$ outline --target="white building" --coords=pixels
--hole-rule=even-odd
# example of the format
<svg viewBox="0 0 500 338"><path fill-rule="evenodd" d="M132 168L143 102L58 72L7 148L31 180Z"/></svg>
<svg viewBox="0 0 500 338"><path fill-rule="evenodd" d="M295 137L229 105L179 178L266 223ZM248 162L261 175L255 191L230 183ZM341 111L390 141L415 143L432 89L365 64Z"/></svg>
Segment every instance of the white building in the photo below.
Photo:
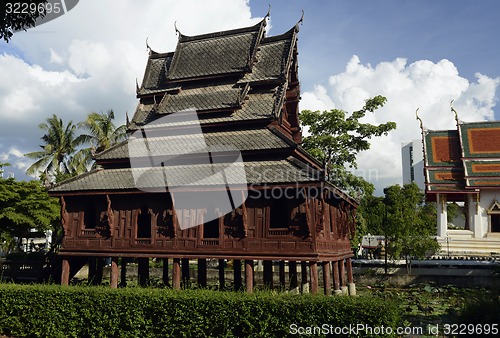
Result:
<svg viewBox="0 0 500 338"><path fill-rule="evenodd" d="M413 182L423 191L425 190L424 169L424 161L422 140L419 139L408 142L402 143L402 164L403 184L409 184Z"/></svg>
<svg viewBox="0 0 500 338"><path fill-rule="evenodd" d="M424 150L425 190L427 200L437 202L437 235L444 252L449 251L453 254L473 254L500 255L500 121L465 123L457 120L457 129L437 131L423 129ZM460 230L448 229L447 214L448 202L464 202L465 224L464 229Z"/></svg>

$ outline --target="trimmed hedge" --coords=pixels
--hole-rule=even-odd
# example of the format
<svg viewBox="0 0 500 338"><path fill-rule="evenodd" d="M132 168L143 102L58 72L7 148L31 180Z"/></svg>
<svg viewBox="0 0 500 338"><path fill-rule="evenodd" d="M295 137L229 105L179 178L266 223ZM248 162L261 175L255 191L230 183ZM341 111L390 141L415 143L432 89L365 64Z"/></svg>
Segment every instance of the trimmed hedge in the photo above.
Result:
<svg viewBox="0 0 500 338"><path fill-rule="evenodd" d="M176 291L167 289L137 288L112 289L101 287L63 287L55 285L28 285L0 284L0 333L16 337L196 337L290 337L290 324L303 327L320 326L326 323L335 327L364 324L374 327L401 326L401 319L395 304L372 297L332 297L264 292L249 294L241 292L223 292L203 290L190 290Z"/></svg>

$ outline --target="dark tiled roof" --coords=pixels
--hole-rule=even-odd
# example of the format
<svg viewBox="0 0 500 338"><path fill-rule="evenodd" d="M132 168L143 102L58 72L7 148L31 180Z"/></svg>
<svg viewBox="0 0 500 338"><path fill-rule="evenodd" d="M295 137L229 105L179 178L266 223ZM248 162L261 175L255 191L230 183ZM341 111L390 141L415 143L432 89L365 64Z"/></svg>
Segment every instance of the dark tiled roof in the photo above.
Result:
<svg viewBox="0 0 500 338"><path fill-rule="evenodd" d="M130 130L134 130L143 125L148 124L148 128L161 127L170 127L186 125L215 123L224 122L263 119L268 119L275 116L277 110L284 90L283 86L278 86L272 89L258 89L250 91L240 108L231 113L198 114L197 119L192 120L180 119L176 120L175 118L171 119L167 123L161 121L156 123L152 121L159 117L155 113L146 112L148 108L151 112L154 106L153 104L145 105L139 105L133 118L132 123L129 127Z"/></svg>
<svg viewBox="0 0 500 338"><path fill-rule="evenodd" d="M265 38L263 39L256 56L257 62L253 65L251 73L247 73L239 82L250 82L269 81L284 80L287 73L286 71L292 59L292 48L296 38L295 29L293 29L285 34L270 38Z"/></svg>
<svg viewBox="0 0 500 338"><path fill-rule="evenodd" d="M174 53L173 52L169 53L159 54L152 52L149 57L145 72L143 81L138 93L140 95L142 95L160 92L165 90L168 86L166 79L166 75L169 68L171 64Z"/></svg>
<svg viewBox="0 0 500 338"><path fill-rule="evenodd" d="M280 183L313 182L318 181L318 177L287 160L279 161L263 161L228 164L229 163L207 164L200 164L180 166L145 168L130 169L132 168L117 169L95 170L91 172L60 183L48 190L52 193L87 191L136 189L139 187L145 189L164 188L167 181L170 187L179 186L195 187L221 185L220 176L215 174L224 170L227 184L265 184ZM243 165L246 178L240 174Z"/></svg>
<svg viewBox="0 0 500 338"><path fill-rule="evenodd" d="M155 105L154 103L139 103L136 109L136 111L132 119L132 125L135 125L136 123L141 124L145 121L150 121L154 116L153 109Z"/></svg>
<svg viewBox="0 0 500 338"><path fill-rule="evenodd" d="M151 155L156 156L170 156L183 154L206 153L208 150L214 152L223 152L229 150L237 150L241 151L290 148L287 143L268 129L257 129L253 130L228 131L199 134L186 134L147 138L147 140ZM141 152L144 148L144 139L141 138L137 139L132 138L127 141L120 144L95 156L97 160L116 159L126 159L132 157L146 157L150 154Z"/></svg>
<svg viewBox="0 0 500 338"><path fill-rule="evenodd" d="M245 90L249 86L226 84L216 84L212 85L205 85L200 87L188 88L183 88L179 93L169 93L165 94L157 110L158 114L168 114L185 110L203 111L210 110L234 109L239 107L245 94Z"/></svg>
<svg viewBox="0 0 500 338"><path fill-rule="evenodd" d="M208 76L227 74L242 73L248 71L250 67L258 45L264 33L265 19L258 24L252 27L241 29L191 37L180 35L179 41L174 56L171 67L167 75L167 80L178 80Z"/></svg>

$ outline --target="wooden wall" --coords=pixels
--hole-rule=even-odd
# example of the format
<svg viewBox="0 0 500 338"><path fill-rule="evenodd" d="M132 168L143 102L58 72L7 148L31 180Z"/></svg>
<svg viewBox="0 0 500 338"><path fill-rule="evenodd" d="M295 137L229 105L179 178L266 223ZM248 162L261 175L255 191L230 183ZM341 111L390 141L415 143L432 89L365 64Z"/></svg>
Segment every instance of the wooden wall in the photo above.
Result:
<svg viewBox="0 0 500 338"><path fill-rule="evenodd" d="M182 210L172 209L172 200L169 194L137 194L82 196L68 196L64 198L66 217L63 221L66 235L63 242L62 251L73 252L97 251L125 253L132 252L151 253L151 255L178 253L223 254L237 255L242 254L269 255L278 254L284 256L318 252L327 255L349 255L351 250L349 239L354 229L354 209L342 199L298 196L292 199L274 200L250 194L244 205L238 207L231 213L222 216L217 210L196 209ZM193 226L183 230L179 228L177 218ZM209 222L205 222L209 214L221 216Z"/></svg>

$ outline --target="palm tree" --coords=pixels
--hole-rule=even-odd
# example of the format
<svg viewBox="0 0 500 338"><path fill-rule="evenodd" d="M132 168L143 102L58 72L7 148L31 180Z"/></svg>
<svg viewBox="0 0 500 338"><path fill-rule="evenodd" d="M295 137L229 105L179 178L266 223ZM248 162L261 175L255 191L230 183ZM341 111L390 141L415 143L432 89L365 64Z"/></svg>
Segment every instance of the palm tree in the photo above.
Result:
<svg viewBox="0 0 500 338"><path fill-rule="evenodd" d="M85 138L81 136L76 136L77 126L71 121L66 125L54 113L52 117L47 118L46 122L40 124L39 128L47 132L40 138L45 142L41 146L42 150L25 154L26 157L36 160L25 172L29 175L34 175L38 173L45 173L45 177L49 174L54 175L58 173L70 174L74 172L73 168L69 165L73 156L79 151L77 148L85 142Z"/></svg>
<svg viewBox="0 0 500 338"><path fill-rule="evenodd" d="M79 124L79 126L88 131L88 134L83 134L85 141L90 143L93 152L101 152L109 148L115 144L125 139L126 139L126 126L124 125L117 127L113 124L114 115L114 111L111 109L104 113L99 113L91 112L85 121Z"/></svg>

